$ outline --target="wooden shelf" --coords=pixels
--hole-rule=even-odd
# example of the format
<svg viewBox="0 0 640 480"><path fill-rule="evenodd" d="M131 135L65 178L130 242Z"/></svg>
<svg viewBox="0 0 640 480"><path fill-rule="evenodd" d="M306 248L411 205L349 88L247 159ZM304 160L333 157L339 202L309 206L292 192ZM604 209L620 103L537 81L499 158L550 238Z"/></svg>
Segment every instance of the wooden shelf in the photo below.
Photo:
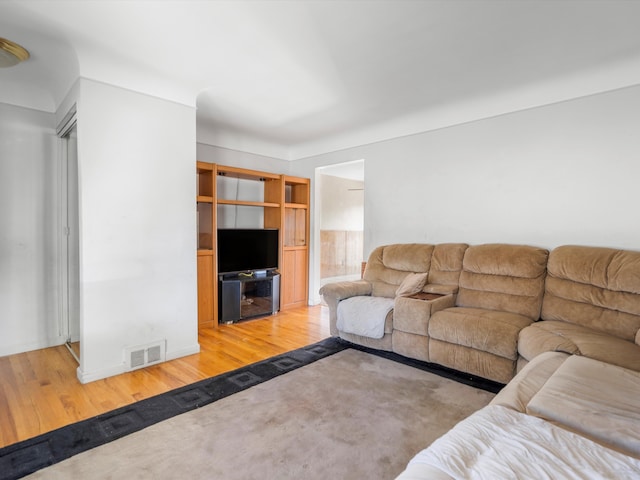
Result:
<svg viewBox="0 0 640 480"><path fill-rule="evenodd" d="M299 203L285 203L285 208L300 209L307 209L308 207L308 205Z"/></svg>
<svg viewBox="0 0 640 480"><path fill-rule="evenodd" d="M197 250L197 255L200 256L213 256L214 253L213 250L207 249L201 249Z"/></svg>
<svg viewBox="0 0 640 480"><path fill-rule="evenodd" d="M279 208L281 204L277 203L267 202L262 202L246 201L238 200L218 199L216 204L223 205L227 205L250 206L260 207L275 208Z"/></svg>
<svg viewBox="0 0 640 480"><path fill-rule="evenodd" d="M211 196L198 195L195 200L199 203L213 203L213 197Z"/></svg>

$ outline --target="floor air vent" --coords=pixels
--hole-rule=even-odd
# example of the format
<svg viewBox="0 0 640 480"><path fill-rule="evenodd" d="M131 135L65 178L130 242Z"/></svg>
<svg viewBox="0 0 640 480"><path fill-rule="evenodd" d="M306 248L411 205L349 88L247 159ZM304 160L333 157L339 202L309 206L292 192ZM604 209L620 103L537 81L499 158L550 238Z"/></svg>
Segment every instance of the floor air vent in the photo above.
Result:
<svg viewBox="0 0 640 480"><path fill-rule="evenodd" d="M127 370L133 370L151 365L165 361L166 340L163 340L145 345L141 345L132 347L127 347L125 350L125 358Z"/></svg>

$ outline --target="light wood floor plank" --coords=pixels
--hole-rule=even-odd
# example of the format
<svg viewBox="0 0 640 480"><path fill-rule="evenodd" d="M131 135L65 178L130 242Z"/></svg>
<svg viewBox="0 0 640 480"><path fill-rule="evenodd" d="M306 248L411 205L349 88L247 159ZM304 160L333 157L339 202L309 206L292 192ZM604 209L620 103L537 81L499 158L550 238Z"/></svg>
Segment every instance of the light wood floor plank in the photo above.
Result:
<svg viewBox="0 0 640 480"><path fill-rule="evenodd" d="M77 364L64 345L0 358L0 447L5 446L185 385L242 367L249 364L317 342L329 336L328 312L326 307L317 306L288 310L273 316L232 325L222 325L217 329L209 328L199 331L200 353L83 385L76 378Z"/></svg>

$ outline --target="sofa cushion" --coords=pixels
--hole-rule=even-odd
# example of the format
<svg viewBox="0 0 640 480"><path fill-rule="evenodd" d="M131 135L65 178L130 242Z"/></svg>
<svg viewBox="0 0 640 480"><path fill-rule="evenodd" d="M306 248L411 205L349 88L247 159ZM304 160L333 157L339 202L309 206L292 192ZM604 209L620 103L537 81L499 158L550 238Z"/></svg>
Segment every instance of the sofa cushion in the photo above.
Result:
<svg viewBox="0 0 640 480"><path fill-rule="evenodd" d="M384 247L382 254L382 264L387 268L403 271L420 272L428 272L431 262L431 257L434 246L430 244L395 244Z"/></svg>
<svg viewBox="0 0 640 480"><path fill-rule="evenodd" d="M548 270L541 316L545 320L557 320L580 325L612 335L633 342L640 328L640 252L627 251L596 247L574 246L562 246L553 250L549 255Z"/></svg>
<svg viewBox="0 0 640 480"><path fill-rule="evenodd" d="M395 292L396 296L402 297L405 296L410 296L415 294L421 292L424 287L427 280L427 273L409 273L404 279L400 285Z"/></svg>
<svg viewBox="0 0 640 480"><path fill-rule="evenodd" d="M547 250L525 245L488 244L469 247L465 253L459 282L460 286L456 305L462 307L470 307L509 312L527 317L531 320L537 320L539 317L544 289L547 255Z"/></svg>
<svg viewBox="0 0 640 480"><path fill-rule="evenodd" d="M429 284L453 286L457 289L465 251L468 247L468 244L458 243L450 243L446 244L439 244L435 245L432 256L428 279Z"/></svg>
<svg viewBox="0 0 640 480"><path fill-rule="evenodd" d="M556 351L584 356L640 372L640 347L636 344L602 332L578 325L561 321L545 320L533 324L520 331L518 348L520 355L530 361L539 354L549 351Z"/></svg>
<svg viewBox="0 0 640 480"><path fill-rule="evenodd" d="M396 244L376 248L369 256L364 273L363 278L372 284L372 296L395 297L397 288L409 273L428 273L431 263L431 258L434 246L430 244Z"/></svg>
<svg viewBox="0 0 640 480"><path fill-rule="evenodd" d="M579 356L572 356L563 362L536 394L532 398L526 408L526 412L567 427L574 431L633 456L640 457L640 373L599 361Z"/></svg>
<svg viewBox="0 0 640 480"><path fill-rule="evenodd" d="M440 311L432 315L429 324L428 332L430 337L450 343L469 347L494 354L512 360L516 360L518 355L517 348L518 335L521 329L531 324L532 320L525 316L509 312L488 310L476 308L455 307Z"/></svg>

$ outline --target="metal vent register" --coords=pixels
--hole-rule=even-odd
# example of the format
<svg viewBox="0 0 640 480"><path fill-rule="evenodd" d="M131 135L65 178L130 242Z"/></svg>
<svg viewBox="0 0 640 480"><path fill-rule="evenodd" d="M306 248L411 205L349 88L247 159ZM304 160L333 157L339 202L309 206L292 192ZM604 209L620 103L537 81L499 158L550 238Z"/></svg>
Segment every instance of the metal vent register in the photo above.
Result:
<svg viewBox="0 0 640 480"><path fill-rule="evenodd" d="M133 370L151 365L165 361L166 357L166 340L162 340L153 343L125 348L125 359L127 370Z"/></svg>

